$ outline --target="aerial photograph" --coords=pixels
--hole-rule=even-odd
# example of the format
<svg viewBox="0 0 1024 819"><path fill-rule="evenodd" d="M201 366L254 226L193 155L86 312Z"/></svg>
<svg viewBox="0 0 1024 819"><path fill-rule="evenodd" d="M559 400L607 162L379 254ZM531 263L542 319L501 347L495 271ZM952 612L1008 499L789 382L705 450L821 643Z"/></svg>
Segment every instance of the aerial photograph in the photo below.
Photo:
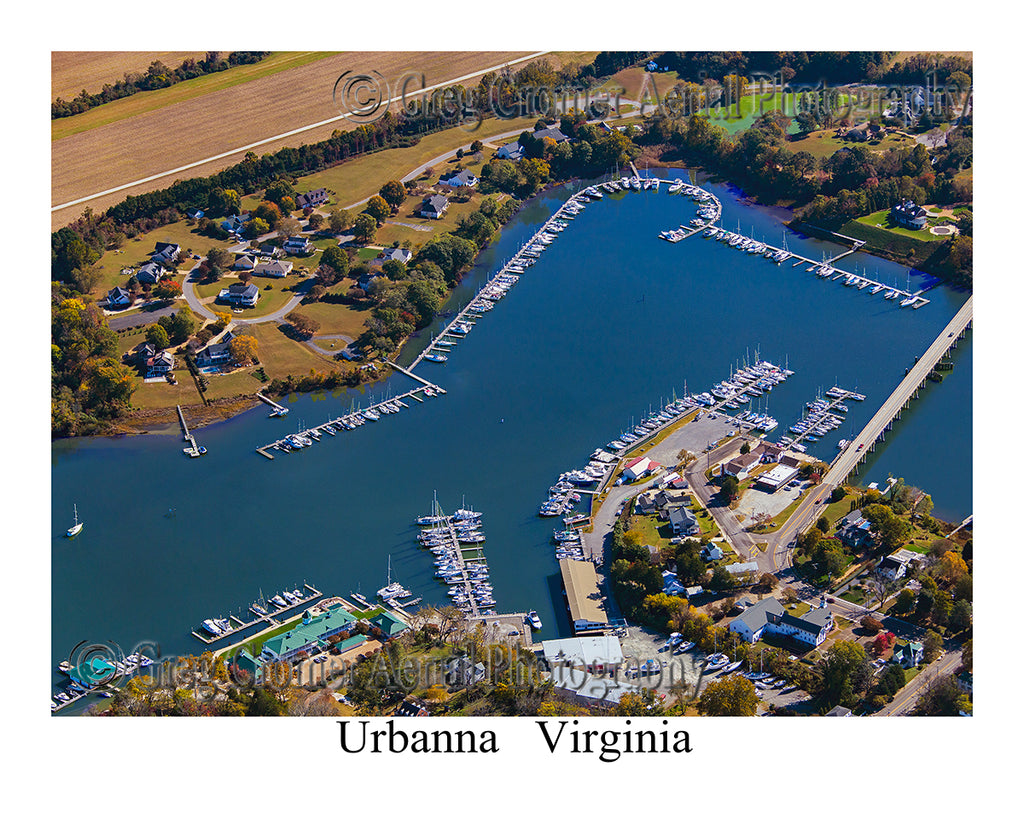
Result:
<svg viewBox="0 0 1024 819"><path fill-rule="evenodd" d="M822 716L972 716L973 64L972 51L53 51L51 54L51 712L56 716L589 717ZM352 726L342 745L369 741ZM961 434L938 435L954 416Z"/></svg>

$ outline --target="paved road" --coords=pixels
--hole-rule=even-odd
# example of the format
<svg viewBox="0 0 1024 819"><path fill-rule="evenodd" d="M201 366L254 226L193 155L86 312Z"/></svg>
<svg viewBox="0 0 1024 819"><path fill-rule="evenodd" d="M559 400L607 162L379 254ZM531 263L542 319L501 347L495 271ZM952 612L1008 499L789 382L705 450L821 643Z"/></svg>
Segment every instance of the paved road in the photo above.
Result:
<svg viewBox="0 0 1024 819"><path fill-rule="evenodd" d="M921 693L931 682L940 677L953 673L962 662L962 651L958 649L947 654L930 664L909 683L897 693L892 702L875 714L875 716L892 716L906 714L913 710Z"/></svg>
<svg viewBox="0 0 1024 819"><path fill-rule="evenodd" d="M50 212L55 212L102 197L170 176L183 173L212 162L244 153L270 143L350 118L353 114L345 113L338 116L290 130L219 154L191 162L179 167L113 187L109 189L84 196L71 201L52 206ZM458 84L462 82L508 66L531 60L550 52L540 51L527 56L505 62L456 78L449 79L424 89L418 89L417 93L429 93L434 90ZM389 98L386 102L401 102Z"/></svg>

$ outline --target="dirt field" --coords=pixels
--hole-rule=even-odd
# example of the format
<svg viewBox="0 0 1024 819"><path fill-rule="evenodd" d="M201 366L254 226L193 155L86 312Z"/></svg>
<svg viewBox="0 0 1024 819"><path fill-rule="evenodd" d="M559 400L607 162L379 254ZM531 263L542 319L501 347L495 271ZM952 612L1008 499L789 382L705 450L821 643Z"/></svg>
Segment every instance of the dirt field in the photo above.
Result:
<svg viewBox="0 0 1024 819"><path fill-rule="evenodd" d="M202 58L206 52L200 51L174 51L98 52L51 52L51 101L61 98L70 100L77 96L83 89L91 93L99 92L104 85L122 79L126 73L143 73L153 61L159 60L171 68L177 68L187 57Z"/></svg>
<svg viewBox="0 0 1024 819"><path fill-rule="evenodd" d="M238 148L265 138L340 115L331 95L335 82L344 71L376 71L392 82L409 69L424 73L428 85L458 77L531 53L527 52L461 52L455 53L415 52L354 52L326 58L314 63L209 94L185 102L55 141L52 145L52 202L56 205ZM122 200L126 196L165 187L177 179L212 173L240 160L239 153L86 203L98 211ZM257 154L269 153L287 145L299 145L328 137L334 130L354 127L350 121L342 120L257 147ZM51 219L54 230L81 215L85 203L55 212Z"/></svg>

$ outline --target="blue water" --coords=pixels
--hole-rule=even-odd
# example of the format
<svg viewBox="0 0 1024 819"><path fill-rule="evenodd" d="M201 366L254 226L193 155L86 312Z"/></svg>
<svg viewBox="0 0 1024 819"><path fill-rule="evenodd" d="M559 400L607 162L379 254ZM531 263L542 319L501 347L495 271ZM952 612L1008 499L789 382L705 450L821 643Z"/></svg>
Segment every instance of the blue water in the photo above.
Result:
<svg viewBox="0 0 1024 819"><path fill-rule="evenodd" d="M831 461L838 439L859 430L967 297L943 286L929 291L930 304L917 311L817 277L787 262L779 266L698 236L674 245L657 239L658 231L687 223L697 212L693 200L660 192L630 193L591 204L441 366L424 361L416 371L447 388L447 396L409 403L409 409L270 462L253 451L304 424L310 427L384 394L405 392L413 383L402 374L366 390L289 397L290 416L270 420L266 406L196 432L209 454L198 461L183 457L178 430L127 438L56 442L52 448L52 656L55 664L80 640L114 640L126 649L143 639L156 640L164 653L196 653L203 647L188 633L204 619L241 612L255 599L308 581L329 595L360 591L370 597L386 580L389 555L395 577L426 602L446 603L445 587L434 580L431 556L415 542L414 516L428 512L434 491L448 511L464 503L484 512L485 548L499 611L539 610L546 638L569 633L548 520L535 512L561 471L584 465L589 454L674 393L707 389L756 353L797 373L771 393L768 409L779 421L781 435L818 391L837 383L868 395L865 403L850 402L849 422L816 445L818 456ZM942 384L931 384L861 470L860 480L882 480L890 472L931 493L939 516L958 520L971 512L971 346L969 338L955 353L955 368ZM706 184L723 201L723 225L778 245L786 232L788 248L814 259L846 249L785 230L786 211L747 205L733 188ZM571 192L561 188L530 200L452 297L452 308L466 302L490 273L518 248ZM906 287L907 268L856 253L838 266ZM86 526L74 542L63 539L74 504ZM430 338L429 328L404 349L400 362L409 362ZM930 284L924 275L912 274L912 290Z"/></svg>

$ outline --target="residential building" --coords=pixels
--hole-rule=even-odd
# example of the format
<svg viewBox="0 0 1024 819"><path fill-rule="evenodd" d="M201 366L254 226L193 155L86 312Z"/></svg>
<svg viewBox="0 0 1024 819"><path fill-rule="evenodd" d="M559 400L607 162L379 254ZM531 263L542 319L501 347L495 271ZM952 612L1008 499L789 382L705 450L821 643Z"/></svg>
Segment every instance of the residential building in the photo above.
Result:
<svg viewBox="0 0 1024 819"><path fill-rule="evenodd" d="M825 716L832 717L848 717L852 716L852 712L850 709L840 705L838 705L825 714Z"/></svg>
<svg viewBox="0 0 1024 819"><path fill-rule="evenodd" d="M248 254L244 254L237 257L232 267L232 270L240 271L253 270L256 265L254 257Z"/></svg>
<svg viewBox="0 0 1024 819"><path fill-rule="evenodd" d="M724 553L719 545L713 543L709 543L701 550L700 557L704 560L708 562L720 560L724 557Z"/></svg>
<svg viewBox="0 0 1024 819"><path fill-rule="evenodd" d="M166 273L165 269L157 262L151 261L143 264L139 267L135 274L136 280L141 284L156 284Z"/></svg>
<svg viewBox="0 0 1024 819"><path fill-rule="evenodd" d="M533 131L532 136L536 139L552 139L557 144L569 140L569 137L564 134L558 127L550 127Z"/></svg>
<svg viewBox="0 0 1024 819"><path fill-rule="evenodd" d="M424 717L429 716L429 712L424 701L417 697L409 694L400 704L396 710L394 716L399 717Z"/></svg>
<svg viewBox="0 0 1024 819"><path fill-rule="evenodd" d="M296 198L296 204L299 209L314 208L327 203L329 197L327 192L323 187L306 193L298 194Z"/></svg>
<svg viewBox="0 0 1024 819"><path fill-rule="evenodd" d="M819 606L798 617L787 612L780 601L773 597L768 597L749 607L734 619L729 625L729 630L737 634L743 639L752 643L758 640L767 633L791 637L810 646L816 646L822 643L833 626L833 616L824 598L820 600Z"/></svg>
<svg viewBox="0 0 1024 819"><path fill-rule="evenodd" d="M507 159L515 161L521 159L524 154L524 151L520 143L517 141L500 146L494 156L499 159Z"/></svg>
<svg viewBox="0 0 1024 819"><path fill-rule="evenodd" d="M219 301L226 302L239 307L254 307L258 301L259 295L259 288L255 285L251 283L246 284L242 283L238 283L221 290L217 297Z"/></svg>
<svg viewBox="0 0 1024 819"><path fill-rule="evenodd" d="M146 378L164 376L173 370L175 362L173 355L169 351L165 350L151 357L146 360Z"/></svg>
<svg viewBox="0 0 1024 819"><path fill-rule="evenodd" d="M279 260L273 260L269 261L261 261L256 264L253 271L254 275L259 276L278 278L286 277L293 270L293 263L289 261Z"/></svg>
<svg viewBox="0 0 1024 819"><path fill-rule="evenodd" d="M232 360L229 338L218 343L211 343L196 353L196 364L200 367L204 367L215 366L228 363ZM233 337L230 333L226 335Z"/></svg>
<svg viewBox="0 0 1024 819"><path fill-rule="evenodd" d="M700 528L696 518L690 510L683 506L678 506L670 509L669 514L669 522L675 535L678 536L695 535L700 533Z"/></svg>
<svg viewBox="0 0 1024 819"><path fill-rule="evenodd" d="M133 299L129 291L117 285L116 287L107 292L106 301L108 308L118 308L128 306L132 303Z"/></svg>
<svg viewBox="0 0 1024 819"><path fill-rule="evenodd" d="M245 228L245 224L250 220L250 214L238 215L229 216L220 223L221 228L229 233L237 234L242 232Z"/></svg>
<svg viewBox="0 0 1024 819"><path fill-rule="evenodd" d="M412 252L407 249L399 247L392 247L383 251L380 255L381 261L395 260L407 265L412 259Z"/></svg>
<svg viewBox="0 0 1024 819"><path fill-rule="evenodd" d="M734 563L725 566L726 571L741 583L752 583L760 570L755 560L748 562Z"/></svg>
<svg viewBox="0 0 1024 819"><path fill-rule="evenodd" d="M927 215L925 209L910 200L902 200L899 204L893 205L890 211L890 216L893 222L898 226L916 230L921 229L927 224Z"/></svg>
<svg viewBox="0 0 1024 819"><path fill-rule="evenodd" d="M852 548L861 548L871 542L870 522L863 515L861 509L855 509L842 518L837 523L836 537L845 545Z"/></svg>
<svg viewBox="0 0 1024 819"><path fill-rule="evenodd" d="M475 187L478 182L478 178L471 172L467 169L457 171L453 171L440 177L439 184L451 187Z"/></svg>
<svg viewBox="0 0 1024 819"><path fill-rule="evenodd" d="M914 667L923 661L924 651L922 642L908 641L896 645L893 649L892 661L898 663L905 669L909 669Z"/></svg>
<svg viewBox="0 0 1024 819"><path fill-rule="evenodd" d="M469 657L464 656L453 659L445 666L445 676L449 685L464 687L472 685L485 679L487 672L486 666L481 662L473 663Z"/></svg>
<svg viewBox="0 0 1024 819"><path fill-rule="evenodd" d="M441 219L449 206L449 201L445 196L438 194L434 194L424 198L417 211L422 218Z"/></svg>
<svg viewBox="0 0 1024 819"><path fill-rule="evenodd" d="M288 237L282 245L282 250L286 253L296 255L307 254L313 250L313 246L306 236L297 235L297 236Z"/></svg>
<svg viewBox="0 0 1024 819"><path fill-rule="evenodd" d="M150 256L151 261L168 265L174 262L179 256L181 249L178 244L162 242L157 242L154 251Z"/></svg>

